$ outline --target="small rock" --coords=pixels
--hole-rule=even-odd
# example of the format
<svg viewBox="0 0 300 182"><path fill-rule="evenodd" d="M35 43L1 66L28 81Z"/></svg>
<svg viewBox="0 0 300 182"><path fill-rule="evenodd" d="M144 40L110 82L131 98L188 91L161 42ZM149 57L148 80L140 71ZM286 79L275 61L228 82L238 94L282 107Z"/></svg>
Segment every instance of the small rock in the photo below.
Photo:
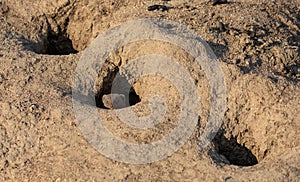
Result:
<svg viewBox="0 0 300 182"><path fill-rule="evenodd" d="M125 96L126 95L120 94L106 94L108 95L103 95L102 100L103 103L106 108L111 109L117 109L126 107Z"/></svg>

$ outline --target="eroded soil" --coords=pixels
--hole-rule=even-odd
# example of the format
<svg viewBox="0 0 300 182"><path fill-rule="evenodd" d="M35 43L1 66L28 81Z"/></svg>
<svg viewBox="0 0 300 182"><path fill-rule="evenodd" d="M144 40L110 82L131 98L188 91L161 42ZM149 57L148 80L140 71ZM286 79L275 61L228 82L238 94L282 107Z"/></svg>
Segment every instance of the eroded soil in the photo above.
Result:
<svg viewBox="0 0 300 182"><path fill-rule="evenodd" d="M173 0L168 1L154 0L141 1L101 0L71 0L35 1L0 0L0 161L0 180L7 181L187 181L298 181L300 174L300 133L299 109L300 49L300 1L231 0L227 3L213 6L211 2L191 0L187 1ZM95 93L101 95L104 88L114 78L115 70L120 68L137 55L162 52L167 56L180 60L198 81L196 85L200 96L202 109L199 113L201 120L198 127L185 145L170 157L150 164L138 165L117 162L103 156L88 143L80 130L72 109L72 81L74 72L82 53L96 37L110 28L129 20L147 17L163 18L184 24L198 33L211 47L220 60L225 77L227 92L227 110L223 119L223 124L210 147L203 151L199 151L198 144L209 113L209 88L202 69L194 66L189 56L180 49L158 42L147 42L130 45L124 47L111 56L111 61L106 64L106 69L99 74L100 80L95 87ZM154 93L161 93L171 105L165 117L171 121L176 120L177 107L176 91L168 81L160 78L146 78L132 86L142 101L132 106L141 115L148 112L146 105L148 96ZM104 118L104 123L118 136L131 142L141 143L158 140L172 129L176 123L164 123L149 132L142 132L133 130L117 119L113 111L99 108L99 112ZM148 7L156 4L165 5L159 8ZM102 76L108 80L101 81ZM110 65L112 62L119 66Z"/></svg>

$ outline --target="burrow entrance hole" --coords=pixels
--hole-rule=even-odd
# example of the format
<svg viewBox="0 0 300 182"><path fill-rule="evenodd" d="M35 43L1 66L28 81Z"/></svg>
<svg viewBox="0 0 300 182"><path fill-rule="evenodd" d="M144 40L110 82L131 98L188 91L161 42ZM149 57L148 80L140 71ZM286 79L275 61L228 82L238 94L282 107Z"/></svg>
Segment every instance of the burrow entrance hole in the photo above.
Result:
<svg viewBox="0 0 300 182"><path fill-rule="evenodd" d="M42 50L44 54L55 55L65 55L78 53L78 51L74 49L71 38L69 39L67 34L62 32L62 33L57 34L51 31L49 31L47 36L46 39L42 40L44 41L43 44L45 48L46 49Z"/></svg>
<svg viewBox="0 0 300 182"><path fill-rule="evenodd" d="M122 106L122 108L132 106L140 102L141 102L141 100L139 96L136 92L133 87L128 81L125 76L119 73L119 69L121 69L117 66L113 66L112 68L106 69L107 68L104 64L104 70L100 71L99 75L98 76L98 80L96 81L95 90L95 96L96 106L99 108L105 109L109 109L103 102L103 97L104 95L115 94L123 94L125 97L125 106Z"/></svg>
<svg viewBox="0 0 300 182"><path fill-rule="evenodd" d="M79 51L74 48L73 43L69 36L67 32L69 22L69 18L65 18L62 24L56 24L58 21L50 17L43 17L37 20L36 20L38 25L40 25L43 27L38 27L38 29L42 29L43 34L39 32L39 38L38 42L36 42L26 41L25 44L30 44L26 46L32 51L39 54L54 55L64 55L75 54L79 52ZM57 22L51 24L50 22Z"/></svg>
<svg viewBox="0 0 300 182"><path fill-rule="evenodd" d="M42 40L43 41L39 44L43 45L34 52L36 52L40 54L55 55L64 55L75 54L79 52L73 47L73 45L72 41L69 37L64 31L62 31L59 33L55 33L54 31L50 30L49 29L47 33Z"/></svg>
<svg viewBox="0 0 300 182"><path fill-rule="evenodd" d="M256 156L252 153L252 151L245 146L239 143L236 138L226 138L223 133L224 132L219 132L214 139L213 142L217 153L225 157L231 165L244 166L252 166L258 164L258 160Z"/></svg>

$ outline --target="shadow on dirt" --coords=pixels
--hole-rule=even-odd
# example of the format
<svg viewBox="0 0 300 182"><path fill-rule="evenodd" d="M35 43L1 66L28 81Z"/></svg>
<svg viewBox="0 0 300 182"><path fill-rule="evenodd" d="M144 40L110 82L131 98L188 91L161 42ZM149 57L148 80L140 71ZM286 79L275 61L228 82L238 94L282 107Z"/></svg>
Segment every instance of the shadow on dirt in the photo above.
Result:
<svg viewBox="0 0 300 182"><path fill-rule="evenodd" d="M28 40L22 40L24 48L27 50L34 52L38 54L53 55L64 55L75 54L79 52L73 47L72 40L68 38L68 36L67 35L63 33L57 34L53 32L48 32L47 36L42 37L40 41L39 42L35 42Z"/></svg>
<svg viewBox="0 0 300 182"><path fill-rule="evenodd" d="M221 131L215 138L213 141L214 144L217 152L225 157L231 163L229 164L240 166L252 166L258 164L258 161L255 155L246 147L238 143L236 139L234 138L227 139Z"/></svg>
<svg viewBox="0 0 300 182"><path fill-rule="evenodd" d="M207 42L217 57L218 58L224 58L222 57L226 54L225 53L229 51L229 48L227 46L212 42Z"/></svg>

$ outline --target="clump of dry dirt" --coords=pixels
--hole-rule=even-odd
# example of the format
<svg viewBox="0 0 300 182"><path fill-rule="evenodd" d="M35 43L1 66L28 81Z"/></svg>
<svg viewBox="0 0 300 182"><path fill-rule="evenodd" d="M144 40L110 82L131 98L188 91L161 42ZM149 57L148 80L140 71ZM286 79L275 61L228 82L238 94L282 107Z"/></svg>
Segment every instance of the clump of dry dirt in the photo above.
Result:
<svg viewBox="0 0 300 182"><path fill-rule="evenodd" d="M204 180L213 181L296 181L300 173L299 114L300 94L300 5L299 1L231 0L227 3L214 6L209 2L192 0L186 1L172 0L168 1L154 0L149 1L109 0L90 1L84 0L22 1L9 0L0 0L0 153L0 181L62 181L66 180L99 181L137 181L195 181ZM125 164L111 160L97 152L84 138L79 128L72 109L72 77L82 52L97 36L112 27L129 20L146 17L157 17L175 21L186 25L197 32L211 47L219 58L224 72L227 90L227 108L222 126L208 149L200 152L198 146L199 136L205 127L210 107L209 87L202 69L194 65L191 57L182 50L162 42L140 42L123 47L110 56L103 70L99 74L95 88L96 100L110 92L111 81L119 70L132 59L139 55L159 53L180 61L197 82L196 84L201 100L200 122L198 128L183 147L167 159L144 165ZM150 94L159 93L165 97L170 106L165 119L172 122L164 122L151 131L143 132L131 129L117 119L113 111L101 108L103 103L98 102L99 112L103 117L106 125L116 135L128 141L139 143L157 141L175 126L178 101L176 91L168 81L160 78L150 77L136 83L132 88L139 99L135 100L131 106L140 116L149 113L146 101ZM162 8L153 9L148 7L157 4L164 5L168 9Z"/></svg>

